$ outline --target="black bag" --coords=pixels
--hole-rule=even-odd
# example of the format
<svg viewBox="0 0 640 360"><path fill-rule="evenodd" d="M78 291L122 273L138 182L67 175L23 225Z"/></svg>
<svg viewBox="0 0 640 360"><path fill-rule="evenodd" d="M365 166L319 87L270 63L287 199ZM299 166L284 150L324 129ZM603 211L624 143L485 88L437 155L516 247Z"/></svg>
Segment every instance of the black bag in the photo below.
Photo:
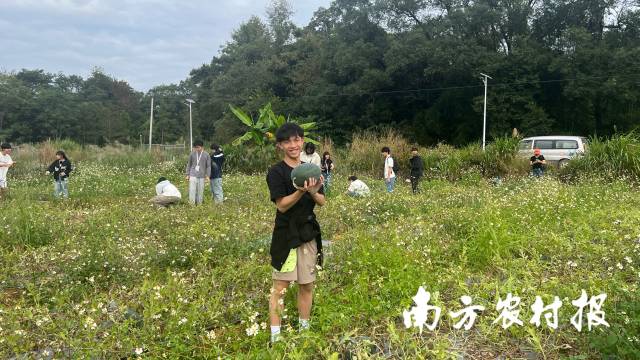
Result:
<svg viewBox="0 0 640 360"><path fill-rule="evenodd" d="M393 168L392 168L394 173L397 175L400 169L398 163L395 159L393 159L394 165L393 163Z"/></svg>

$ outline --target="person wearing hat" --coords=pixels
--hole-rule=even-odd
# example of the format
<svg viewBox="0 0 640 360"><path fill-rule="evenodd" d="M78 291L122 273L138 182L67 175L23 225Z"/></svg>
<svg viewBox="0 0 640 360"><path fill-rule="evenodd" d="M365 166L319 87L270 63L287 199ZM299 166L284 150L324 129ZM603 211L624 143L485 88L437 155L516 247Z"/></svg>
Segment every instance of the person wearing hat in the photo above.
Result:
<svg viewBox="0 0 640 360"><path fill-rule="evenodd" d="M530 163L532 170L533 175L536 177L540 177L543 175L544 169L545 164L546 166L546 161L544 157L541 153L540 149L536 148L535 150L534 148L534 154L535 155L530 158Z"/></svg>
<svg viewBox="0 0 640 360"><path fill-rule="evenodd" d="M7 177L8 169L15 164L10 155L12 151L12 146L8 143L2 143L0 146L0 195L6 190L8 186L7 181Z"/></svg>

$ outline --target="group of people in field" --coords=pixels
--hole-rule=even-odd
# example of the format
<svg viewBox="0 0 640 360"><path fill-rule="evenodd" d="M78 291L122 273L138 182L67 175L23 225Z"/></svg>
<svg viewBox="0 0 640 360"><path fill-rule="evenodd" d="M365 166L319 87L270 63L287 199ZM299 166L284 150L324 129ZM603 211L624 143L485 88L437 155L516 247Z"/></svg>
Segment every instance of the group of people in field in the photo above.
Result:
<svg viewBox="0 0 640 360"><path fill-rule="evenodd" d="M50 175L53 177L54 193L54 197L59 198L69 198L68 182L69 176L73 169L71 162L67 157L64 151L60 150L55 153L56 159L47 167L46 175ZM8 143L2 143L0 146L0 198L6 193L8 186L7 176L9 168L13 167L17 163L11 158L12 146Z"/></svg>
<svg viewBox="0 0 640 360"><path fill-rule="evenodd" d="M284 294L293 281L298 284L298 326L300 331L308 330L311 326L310 322L313 299L314 283L323 261L321 228L314 212L316 206L324 206L327 201L325 195L331 186L331 180L335 165L329 153L325 152L321 157L315 152L315 145L304 142L304 130L296 123L285 123L275 133L276 145L283 155L282 160L269 168L266 178L270 199L276 208L270 247L272 285L269 296L269 310L271 343L282 341L281 318L284 308ZM203 203L205 182L209 182L213 199L217 203L223 203L222 176L224 153L218 144L211 145L211 154L204 151L203 141L196 141L185 168L185 176L189 184L189 201L195 205ZM68 178L73 169L71 163L63 151L58 151L54 162L49 166L47 173L53 175L56 196L68 197ZM157 205L166 206L182 201L178 188L162 176L156 184L156 196L151 201ZM309 177L302 186L296 185L291 179L291 171L304 162L314 163L322 169L320 179ZM388 146L380 149L384 159L384 180L387 192L393 192L397 175L397 165ZM409 178L414 193L418 192L419 183L424 174L424 164L416 148L412 148ZM5 143L1 145L0 164L0 192L7 188L6 173L15 163L11 158L11 146ZM347 194L358 197L368 195L370 191L367 185L352 174ZM541 176L546 161L537 148L530 162L535 176Z"/></svg>
<svg viewBox="0 0 640 360"><path fill-rule="evenodd" d="M185 171L185 177L189 184L188 193L190 203L194 205L201 205L204 200L204 195L205 183L209 184L212 197L214 203L219 204L223 203L224 199L222 180L223 169L225 158L222 148L217 144L211 144L211 155L204 150L204 143L200 140L196 140L193 145L193 150L188 159ZM151 203L164 207L181 202L181 194L175 185L164 177L160 177L157 182L156 187L156 196L151 199Z"/></svg>

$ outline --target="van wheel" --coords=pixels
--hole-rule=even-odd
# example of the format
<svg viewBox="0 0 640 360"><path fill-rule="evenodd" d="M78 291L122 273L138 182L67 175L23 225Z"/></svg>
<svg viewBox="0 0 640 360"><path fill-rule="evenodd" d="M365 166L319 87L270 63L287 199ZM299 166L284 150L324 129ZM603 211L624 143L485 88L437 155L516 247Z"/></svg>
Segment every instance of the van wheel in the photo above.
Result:
<svg viewBox="0 0 640 360"><path fill-rule="evenodd" d="M558 162L558 168L563 168L568 164L569 160L567 159L563 159Z"/></svg>

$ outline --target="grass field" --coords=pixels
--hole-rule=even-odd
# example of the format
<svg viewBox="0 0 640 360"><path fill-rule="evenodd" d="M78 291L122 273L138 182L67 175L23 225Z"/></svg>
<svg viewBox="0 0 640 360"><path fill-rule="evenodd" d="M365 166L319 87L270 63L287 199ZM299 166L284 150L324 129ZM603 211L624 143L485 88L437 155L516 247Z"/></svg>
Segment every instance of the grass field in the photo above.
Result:
<svg viewBox="0 0 640 360"><path fill-rule="evenodd" d="M186 183L179 172L183 165L169 162L125 168L98 162L79 163L70 181L71 200L53 201L50 178L26 171L11 179L11 197L0 202L0 358L77 358L108 359L134 357L157 358L319 358L560 359L640 359L640 190L624 182L600 182L594 179L570 185L553 180L516 179L496 185L472 174L457 182L433 181L422 184L422 194L413 196L404 182L393 195L384 194L382 180L367 180L374 193L369 199L352 199L341 194L348 184L339 177L325 207L317 211L325 239L332 241L316 288L311 331L298 334L294 287L286 295L285 341L270 349L266 299L270 288L269 241L276 208L269 202L264 176L228 175L224 180L226 204L214 207L210 199L201 208L183 204L170 209L155 209L148 204L158 175L168 176L186 196ZM432 294L431 303L443 308L443 317L435 331L404 329L402 312L409 309L420 285ZM577 309L570 303L579 297L583 288L591 296L607 293L603 308L610 327L599 327L579 332L569 323ZM538 294L547 305L556 295L563 301L558 330L530 325L531 305ZM495 323L497 301L509 292L522 298L520 317L524 324L506 329ZM447 312L460 310L463 294L486 308L470 331L456 330Z"/></svg>

